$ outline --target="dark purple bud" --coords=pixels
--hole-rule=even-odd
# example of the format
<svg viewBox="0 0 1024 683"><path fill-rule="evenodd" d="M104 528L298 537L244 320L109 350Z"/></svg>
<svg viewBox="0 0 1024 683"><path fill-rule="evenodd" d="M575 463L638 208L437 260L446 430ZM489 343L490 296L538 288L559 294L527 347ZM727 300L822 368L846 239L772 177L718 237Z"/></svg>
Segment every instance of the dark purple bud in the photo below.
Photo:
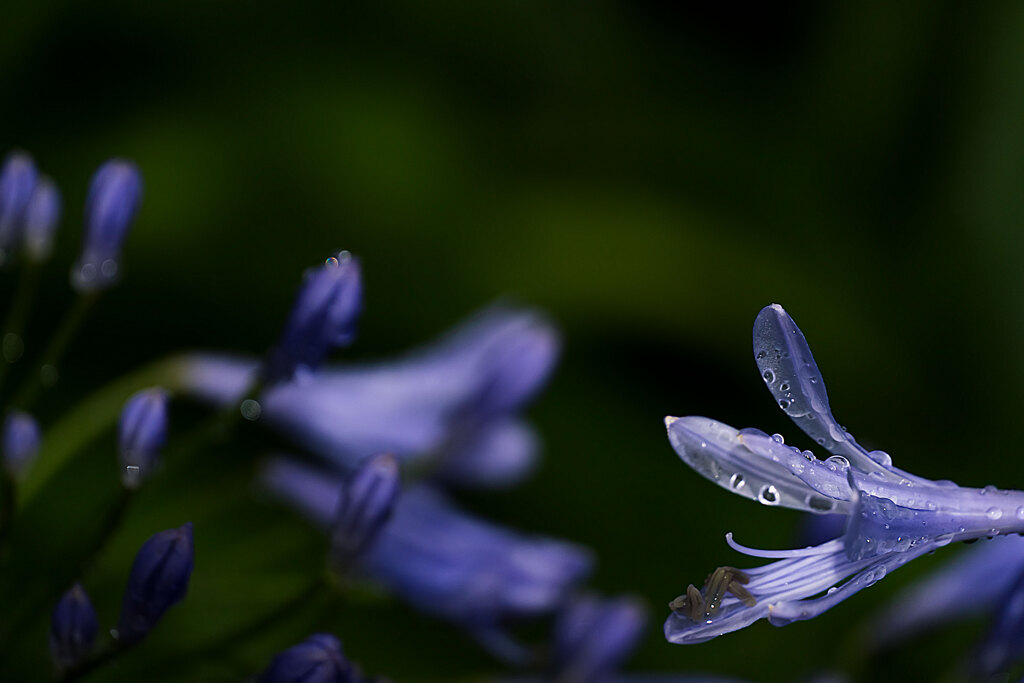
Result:
<svg viewBox="0 0 1024 683"><path fill-rule="evenodd" d="M24 245L28 258L37 263L48 259L52 249L55 232L61 216L62 201L59 190L49 178L41 177L37 185L25 212L24 223Z"/></svg>
<svg viewBox="0 0 1024 683"><path fill-rule="evenodd" d="M325 264L307 271L281 338L277 346L271 350L266 369L266 380L271 383L290 379L298 369L312 370L317 368L332 349L352 343L355 337L357 321L362 309L362 283L359 262L346 250L326 260Z"/></svg>
<svg viewBox="0 0 1024 683"><path fill-rule="evenodd" d="M124 596L117 637L124 644L135 643L147 635L170 607L184 599L193 567L194 554L192 524L187 523L181 527L160 532L156 534L143 544L134 561Z"/></svg>
<svg viewBox="0 0 1024 683"><path fill-rule="evenodd" d="M346 660L343 654L340 641L335 636L320 633L312 635L304 641L278 654L260 678L260 683L357 683L361 678L351 663Z"/></svg>
<svg viewBox="0 0 1024 683"><path fill-rule="evenodd" d="M38 173L31 156L20 152L12 152L6 158L0 171L0 263L6 262L19 239L23 228L24 218L38 180Z"/></svg>
<svg viewBox="0 0 1024 683"><path fill-rule="evenodd" d="M542 320L526 318L518 329L511 330L501 338L489 352L485 369L489 377L477 407L479 411L490 414L513 411L533 397L543 386L556 364L560 348L559 336L551 326Z"/></svg>
<svg viewBox="0 0 1024 683"><path fill-rule="evenodd" d="M554 678L561 683L597 683L611 679L617 672L621 664L632 652L641 637L645 623L646 611L636 600L625 598L603 601L593 597L585 597L575 601L562 613L556 625L554 652Z"/></svg>
<svg viewBox="0 0 1024 683"><path fill-rule="evenodd" d="M40 430L36 421L29 414L18 411L12 411L7 416L4 422L3 435L3 463L5 468L12 476L17 477L24 473L32 463L40 448L41 440Z"/></svg>
<svg viewBox="0 0 1024 683"><path fill-rule="evenodd" d="M166 440L168 419L167 410L168 394L163 388L155 387L140 391L128 399L122 411L119 424L119 453L122 483L127 488L137 488L154 467L158 455Z"/></svg>
<svg viewBox="0 0 1024 683"><path fill-rule="evenodd" d="M369 458L343 486L331 532L331 554L333 563L340 569L348 568L376 538L378 532L391 517L400 487L398 460L392 454L383 454Z"/></svg>
<svg viewBox="0 0 1024 683"><path fill-rule="evenodd" d="M84 662L92 652L98 629L97 616L88 596L80 584L76 582L61 598L53 610L50 634L50 648L53 659L59 669L64 670L72 668Z"/></svg>
<svg viewBox="0 0 1024 683"><path fill-rule="evenodd" d="M86 202L84 224L84 239L82 253L72 272L72 284L75 289L85 292L98 291L108 288L116 282L119 268L118 263L122 244L140 205L142 196L142 177L134 163L120 159L113 159L103 164L93 176Z"/></svg>

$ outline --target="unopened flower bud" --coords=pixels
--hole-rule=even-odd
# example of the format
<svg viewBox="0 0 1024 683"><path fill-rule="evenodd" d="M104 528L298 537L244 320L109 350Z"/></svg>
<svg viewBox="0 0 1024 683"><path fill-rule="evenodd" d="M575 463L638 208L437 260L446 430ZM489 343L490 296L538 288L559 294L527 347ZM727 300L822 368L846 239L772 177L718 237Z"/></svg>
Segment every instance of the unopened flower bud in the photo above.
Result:
<svg viewBox="0 0 1024 683"><path fill-rule="evenodd" d="M268 382L272 383L290 379L298 369L314 370L332 349L351 343L355 339L357 321L362 308L362 283L359 261L344 251L327 259L324 265L308 270L278 345L271 350L265 374Z"/></svg>
<svg viewBox="0 0 1024 683"><path fill-rule="evenodd" d="M331 533L331 549L332 561L340 569L350 566L375 539L379 531L390 518L399 492L400 483L398 462L394 455L382 454L368 459L342 488Z"/></svg>
<svg viewBox="0 0 1024 683"><path fill-rule="evenodd" d="M72 668L82 663L92 652L98 628L97 616L87 594L79 583L75 583L61 598L53 610L50 634L50 648L53 659L59 669L64 670Z"/></svg>
<svg viewBox="0 0 1024 683"><path fill-rule="evenodd" d="M122 411L119 424L119 448L122 482L126 488L136 488L150 472L155 464L158 455L166 440L168 419L167 411L168 395L164 389L155 387L138 392L128 399Z"/></svg>
<svg viewBox="0 0 1024 683"><path fill-rule="evenodd" d="M41 177L26 208L24 219L24 245L26 254L33 262L41 262L48 258L52 250L54 237L61 214L62 202L59 190L49 178Z"/></svg>
<svg viewBox="0 0 1024 683"><path fill-rule="evenodd" d="M72 284L75 289L84 292L98 291L108 288L116 282L119 268L118 261L123 241L140 205L142 196L142 177L134 163L120 159L112 159L101 166L93 176L86 202L84 224L84 239L82 253L72 272Z"/></svg>
<svg viewBox="0 0 1024 683"><path fill-rule="evenodd" d="M16 245L22 232L25 214L37 183L38 173L31 157L25 153L13 152L7 156L0 171L0 263L5 262Z"/></svg>
<svg viewBox="0 0 1024 683"><path fill-rule="evenodd" d="M132 644L144 638L155 626L167 610L185 597L193 567L194 553L192 523L187 523L181 527L157 533L144 543L137 555L133 564L124 596L117 637L123 644Z"/></svg>
<svg viewBox="0 0 1024 683"><path fill-rule="evenodd" d="M39 450L41 442L40 430L36 421L26 413L18 411L13 411L7 415L4 422L2 439L3 449L3 464L5 468L12 477L18 477L27 471Z"/></svg>
<svg viewBox="0 0 1024 683"><path fill-rule="evenodd" d="M354 666L344 658L340 641L330 634L313 634L301 643L279 653L260 678L260 683L356 683L361 680Z"/></svg>

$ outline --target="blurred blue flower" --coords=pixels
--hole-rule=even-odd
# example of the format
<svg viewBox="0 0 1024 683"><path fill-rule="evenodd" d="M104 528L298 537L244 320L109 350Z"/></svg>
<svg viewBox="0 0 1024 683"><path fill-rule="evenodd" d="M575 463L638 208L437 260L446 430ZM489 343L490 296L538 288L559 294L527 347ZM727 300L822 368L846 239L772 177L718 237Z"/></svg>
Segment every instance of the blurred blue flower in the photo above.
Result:
<svg viewBox="0 0 1024 683"><path fill-rule="evenodd" d="M86 200L84 223L84 239L79 259L72 271L71 283L74 288L83 292L99 291L110 287L117 281L119 267L118 262L123 241L141 204L143 185L141 173L134 163L121 159L111 159L99 167L92 179Z"/></svg>
<svg viewBox="0 0 1024 683"><path fill-rule="evenodd" d="M340 641L332 635L319 633L311 636L301 643L279 653L259 679L261 683L357 683L363 679L352 665L344 656Z"/></svg>
<svg viewBox="0 0 1024 683"><path fill-rule="evenodd" d="M138 487L144 478L150 474L160 450L166 441L168 424L168 393L162 388L154 387L137 392L127 400L120 416L118 449L121 466L121 476L124 486L130 489Z"/></svg>
<svg viewBox="0 0 1024 683"><path fill-rule="evenodd" d="M326 260L325 264L307 271L280 340L270 352L264 372L264 379L269 384L291 379L297 371L307 372L317 369L331 350L352 343L356 334L356 324L362 309L362 283L359 262L349 252L344 251Z"/></svg>
<svg viewBox="0 0 1024 683"><path fill-rule="evenodd" d="M19 477L25 473L38 453L41 442L41 434L38 424L34 418L25 412L17 411L11 411L4 420L2 441L3 449L3 465L12 477Z"/></svg>
<svg viewBox="0 0 1024 683"><path fill-rule="evenodd" d="M5 159L0 171L0 264L5 263L20 240L24 225L25 214L30 204L38 178L38 173L31 156L22 152L11 152Z"/></svg>
<svg viewBox="0 0 1024 683"><path fill-rule="evenodd" d="M119 641L126 645L134 644L146 636L155 626L169 608L184 599L192 572L194 559L192 524L187 522L181 527L157 533L144 543L135 558L124 595L121 615L117 630Z"/></svg>
<svg viewBox="0 0 1024 683"><path fill-rule="evenodd" d="M30 260L38 263L46 260L51 253L56 229L60 219L62 204L61 195L55 184L45 176L39 179L24 215L24 243L26 254Z"/></svg>
<svg viewBox="0 0 1024 683"><path fill-rule="evenodd" d="M58 668L62 670L70 669L82 663L92 653L98 629L97 616L88 595L79 583L75 583L59 600L52 613L50 636L50 648L53 659Z"/></svg>
<svg viewBox="0 0 1024 683"><path fill-rule="evenodd" d="M501 628L508 621L551 613L563 603L572 587L586 576L592 564L589 554L578 546L549 538L526 535L474 517L456 508L442 493L424 485L401 492L392 517L356 564L356 568L423 611L461 624L493 648L509 647L501 653L510 657L518 656ZM267 487L326 529L335 517L343 487L342 479L288 460L276 459L264 470L263 480Z"/></svg>
<svg viewBox="0 0 1024 683"><path fill-rule="evenodd" d="M373 453L388 452L405 461L432 456L438 478L453 483L494 486L507 485L520 480L531 470L538 444L531 431L513 415L544 385L558 357L558 335L550 324L534 312L496 307L474 318L437 343L397 361L347 368L329 369L295 381L274 385L260 396L263 423L343 470L351 470L361 459ZM207 355L192 355L183 361L182 389L217 404L228 405L239 401L259 371L257 362Z"/></svg>
<svg viewBox="0 0 1024 683"><path fill-rule="evenodd" d="M1009 589L1000 596L999 607L992 625L980 643L971 659L971 668L978 680L990 680L998 674L1007 672L1012 665L1024 658L1024 573L1018 573Z"/></svg>
<svg viewBox="0 0 1024 683"><path fill-rule="evenodd" d="M576 598L564 609L557 620L553 648L553 666L552 677L559 683L602 683L613 679L624 661L630 656L642 637L646 619L646 611L641 603L631 598L604 600L591 596Z"/></svg>
<svg viewBox="0 0 1024 683"><path fill-rule="evenodd" d="M846 514L847 521L843 537L799 551L756 551L727 539L734 549L751 556L780 559L772 564L742 571L726 567L714 571L701 591L692 586L671 604L674 612L665 623L666 638L677 643L700 642L746 626L764 617L776 626L816 616L910 560L951 542L1024 530L1024 493L962 488L950 482L934 482L897 469L884 451L867 452L837 423L830 410L824 384L802 332L779 305L763 308L754 325L754 352L760 372L780 407L813 439L833 455L822 462L810 452L785 445L780 435L771 436L754 429L737 430L711 419L698 417L665 418L670 441L682 459L699 473L728 490L770 506L779 505L809 512Z"/></svg>
<svg viewBox="0 0 1024 683"><path fill-rule="evenodd" d="M376 538L379 531L391 517L399 492L400 484L398 460L388 453L368 458L340 488L335 517L331 529L331 555L333 564L340 569L347 568L363 554Z"/></svg>

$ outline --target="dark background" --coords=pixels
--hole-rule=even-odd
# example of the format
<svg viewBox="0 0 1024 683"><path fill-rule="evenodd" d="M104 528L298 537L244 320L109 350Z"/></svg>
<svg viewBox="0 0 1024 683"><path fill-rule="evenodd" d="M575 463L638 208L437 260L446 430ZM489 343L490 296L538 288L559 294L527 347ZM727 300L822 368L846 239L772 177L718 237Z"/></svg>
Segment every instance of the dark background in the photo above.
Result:
<svg viewBox="0 0 1024 683"><path fill-rule="evenodd" d="M762 305L781 302L803 327L828 382L834 411L863 444L892 452L897 465L924 476L1010 488L1022 481L1018 430L1024 372L1024 276L1021 271L1024 163L1024 6L1017 3L807 3L757 9L710 2L672 8L656 2L397 2L368 6L309 2L34 2L0 8L0 148L28 149L65 192L66 219L26 343L45 338L71 300L66 273L78 247L82 203L91 170L112 154L136 159L146 178L146 199L125 251L122 283L104 299L73 348L40 416L49 423L93 388L151 359L185 347L262 353L279 331L303 269L342 247L363 258L367 302L359 341L338 358L376 358L413 346L501 295L548 310L566 334L563 366L531 413L547 444L543 467L532 481L512 491L463 498L467 506L507 523L592 545L601 559L592 584L606 593L638 593L652 605L649 635L630 670L716 672L758 680L793 680L858 661L857 631L893 592L961 550L926 557L815 621L777 629L763 623L700 646L669 646L659 634L667 600L720 564L752 565L725 547L726 530L752 546L793 545L798 516L727 495L680 464L663 435L662 416L698 414L799 438L765 391L750 356L750 324ZM196 523L197 563L191 594L132 661L142 667L200 641L227 616L270 607L299 586L320 553L320 538L277 508L252 502L247 474L206 481L205 465L155 483L87 585L106 624L113 620L131 555L148 533L191 519ZM365 669L404 681L464 679L501 670L460 632L393 602L298 613L257 642L166 677L215 680L262 668L272 653L319 627L334 630ZM977 621L858 665L861 678L936 677L955 668L982 624ZM53 518L79 515L89 490L65 476L53 493Z"/></svg>

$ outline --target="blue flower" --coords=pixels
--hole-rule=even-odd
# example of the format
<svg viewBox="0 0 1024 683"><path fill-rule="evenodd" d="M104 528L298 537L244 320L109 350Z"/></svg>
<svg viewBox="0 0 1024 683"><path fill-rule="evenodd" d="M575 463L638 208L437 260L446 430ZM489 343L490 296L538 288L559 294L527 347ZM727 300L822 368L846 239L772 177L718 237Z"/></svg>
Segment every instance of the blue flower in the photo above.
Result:
<svg viewBox="0 0 1024 683"><path fill-rule="evenodd" d="M271 387L260 396L263 423L343 470L351 471L366 455L388 451L404 461L431 457L439 480L466 485L503 486L520 480L531 470L537 450L533 432L514 415L542 387L558 359L558 335L546 320L533 312L496 308L479 315L436 344L393 362L328 370ZM224 406L239 401L258 371L258 363L199 354L185 358L181 383L183 390Z"/></svg>
<svg viewBox="0 0 1024 683"><path fill-rule="evenodd" d="M60 670L70 669L82 663L92 653L98 629L98 623L95 611L87 594L78 582L59 599L52 613L50 636L50 648L53 659Z"/></svg>
<svg viewBox="0 0 1024 683"><path fill-rule="evenodd" d="M168 423L167 409L168 395L166 391L158 387L141 390L129 398L122 411L119 423L119 451L122 482L126 488L136 488L150 472L154 465L159 452L166 440Z"/></svg>
<svg viewBox="0 0 1024 683"><path fill-rule="evenodd" d="M75 289L84 292L99 291L110 287L117 281L121 246L141 203L143 186L141 174L133 162L121 159L111 159L99 167L92 179L85 205L84 238L81 255L72 272L71 283Z"/></svg>
<svg viewBox="0 0 1024 683"><path fill-rule="evenodd" d="M319 367L328 353L334 348L350 344L355 339L357 322L362 309L362 283L359 262L348 252L344 251L327 259L324 265L307 271L280 341L270 352L264 373L266 381L270 384L289 379L298 371L312 371Z"/></svg>
<svg viewBox="0 0 1024 683"><path fill-rule="evenodd" d="M781 435L770 436L755 429L737 430L713 420L699 417L665 418L670 441L682 459L696 471L726 489L769 506L779 505L814 513L838 513L848 517L843 537L798 551L756 551L727 539L733 548L747 555L781 560L765 566L742 570L724 566L712 573L702 590L692 586L671 604L674 612L664 625L667 639L679 643L701 642L765 618L777 625L814 617L911 560L951 542L1020 531L1024 517L1024 493L959 487L951 482L936 482L913 475L894 467L890 457L882 451L867 452L834 420L822 379L803 334L779 305L763 308L754 325L754 350L759 370L778 404L803 430L832 456L822 462L811 452L785 445Z"/></svg>
<svg viewBox="0 0 1024 683"><path fill-rule="evenodd" d="M15 478L25 473L39 451L41 440L40 430L37 422L29 414L19 411L11 411L4 420L2 441L3 449L3 464L6 470Z"/></svg>
<svg viewBox="0 0 1024 683"><path fill-rule="evenodd" d="M181 527L157 533L144 543L137 554L131 570L122 605L122 611L117 631L120 642L126 645L134 644L146 636L155 626L169 608L185 598L193 566L194 556L192 524L187 523Z"/></svg>
<svg viewBox="0 0 1024 683"><path fill-rule="evenodd" d="M331 555L333 563L340 569L346 568L356 561L372 543L380 530L391 517L399 492L400 482L397 459L388 453L369 458L341 488L331 532Z"/></svg>
<svg viewBox="0 0 1024 683"><path fill-rule="evenodd" d="M344 656L340 641L332 635L319 633L311 636L301 643L279 653L259 679L261 683L357 683L363 680L354 667Z"/></svg>
<svg viewBox="0 0 1024 683"><path fill-rule="evenodd" d="M577 598L563 610L556 624L552 677L559 683L600 683L612 680L623 662L630 656L642 637L646 619L646 611L642 604L631 598L620 598L613 600L603 600L590 596Z"/></svg>
<svg viewBox="0 0 1024 683"><path fill-rule="evenodd" d="M24 240L25 252L29 259L37 263L46 260L51 253L56 229L60 219L62 202L59 190L49 178L40 177L24 214Z"/></svg>
<svg viewBox="0 0 1024 683"><path fill-rule="evenodd" d="M591 562L589 554L575 545L553 539L523 534L468 515L453 505L443 494L427 486L416 486L399 495L391 520L384 526L356 564L358 570L382 584L424 612L460 623L497 648L503 640L502 627L506 621L549 614L562 604L572 587L589 573ZM336 475L326 474L288 460L273 460L262 474L268 488L292 504L313 521L327 530L335 517L344 484Z"/></svg>
<svg viewBox="0 0 1024 683"><path fill-rule="evenodd" d="M31 157L27 154L19 152L12 152L6 158L0 170L0 263L5 263L20 239L24 226L25 214L30 204L38 178L38 173Z"/></svg>

